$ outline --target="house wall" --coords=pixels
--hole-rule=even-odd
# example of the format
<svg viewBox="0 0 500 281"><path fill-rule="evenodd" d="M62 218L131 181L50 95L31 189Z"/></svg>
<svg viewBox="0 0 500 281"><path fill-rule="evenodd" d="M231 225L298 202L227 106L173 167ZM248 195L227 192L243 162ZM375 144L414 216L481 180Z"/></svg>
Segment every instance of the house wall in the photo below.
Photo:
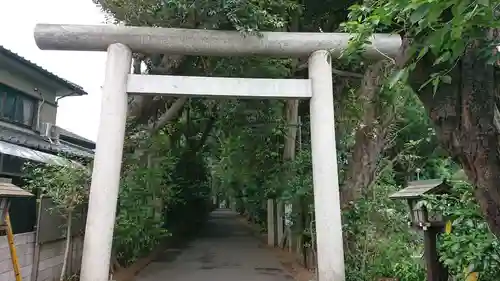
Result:
<svg viewBox="0 0 500 281"><path fill-rule="evenodd" d="M38 276L36 280L31 280L31 273L33 264L35 249L35 232L31 232L15 235L15 241L18 259L21 269L22 281L48 281L59 280L63 261L65 246L65 240L61 240L40 245L40 254L39 261ZM6 236L0 236L0 281L11 281L15 280L14 272L12 266L8 242ZM72 254L68 264L71 268L73 273L78 273L81 262L81 257L83 246L83 237L74 237L72 245Z"/></svg>
<svg viewBox="0 0 500 281"><path fill-rule="evenodd" d="M41 205L40 208L38 232L38 241L41 243L51 243L49 242L65 239L66 235L66 230L63 226L67 225L67 219L53 211L57 208L50 197L44 197L40 201ZM71 235L74 236L83 235L86 223L86 214L87 206L79 206L73 213L71 225Z"/></svg>
<svg viewBox="0 0 500 281"><path fill-rule="evenodd" d="M57 106L53 104L46 103L42 103L44 104L41 104L40 115L39 120L40 124L45 122L46 123L56 124Z"/></svg>
<svg viewBox="0 0 500 281"><path fill-rule="evenodd" d="M15 74L8 71L4 69L0 69L0 83L4 84L13 88L17 89L30 96L36 99L40 102L44 101L41 108L40 115L40 122L48 122L54 124L56 121L57 107L55 102L56 98L55 89L50 89L42 85L39 85L29 81L29 79L25 79L22 75ZM39 92L35 91L35 87ZM40 93L43 95L42 97Z"/></svg>
<svg viewBox="0 0 500 281"><path fill-rule="evenodd" d="M61 240L41 245L40 248L40 262L38 268L38 278L35 280L31 280L31 270L33 266L33 262L35 250L35 232L27 232L29 233L18 234L14 236L19 264L21 268L21 274L24 281L48 281L59 280L60 275L63 262L64 252L65 240ZM0 238L0 281L15 281L14 272L12 268L12 262L10 258L10 251L6 235ZM73 238L73 254L69 262L73 273L77 273L80 267L83 244L83 240L80 236Z"/></svg>

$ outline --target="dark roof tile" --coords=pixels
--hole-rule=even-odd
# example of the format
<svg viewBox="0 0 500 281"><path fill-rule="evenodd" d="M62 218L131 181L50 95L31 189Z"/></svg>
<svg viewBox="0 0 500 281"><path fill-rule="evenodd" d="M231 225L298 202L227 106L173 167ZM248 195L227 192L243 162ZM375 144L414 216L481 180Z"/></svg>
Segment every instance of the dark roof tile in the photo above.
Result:
<svg viewBox="0 0 500 281"><path fill-rule="evenodd" d="M31 134L23 132L13 129L5 127L0 125L0 140L8 142L14 144L26 147L51 153L53 154L62 153L85 158L93 158L94 152L93 150L76 145L69 142L60 140L61 141L51 143L48 139L36 134Z"/></svg>
<svg viewBox="0 0 500 281"><path fill-rule="evenodd" d="M63 84L67 87L72 90L77 94L82 95L88 95L88 93L80 86L76 84L58 76L42 67L12 51L0 45L0 53L6 56L18 61L18 62L34 69L47 76L51 79Z"/></svg>

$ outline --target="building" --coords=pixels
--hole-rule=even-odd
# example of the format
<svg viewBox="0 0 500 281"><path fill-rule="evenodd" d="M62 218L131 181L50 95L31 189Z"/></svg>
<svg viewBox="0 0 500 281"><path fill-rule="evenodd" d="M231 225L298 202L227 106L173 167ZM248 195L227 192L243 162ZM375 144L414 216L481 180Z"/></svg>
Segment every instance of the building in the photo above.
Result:
<svg viewBox="0 0 500 281"><path fill-rule="evenodd" d="M93 142L56 126L57 101L62 98L70 96L79 96L88 94L80 86L59 77L0 45L0 178L7 180L16 185L23 187L22 168L27 160L51 164L60 164L66 162L61 156L84 162L92 160L95 146ZM53 225L54 221L61 222L54 214L49 214L42 208L37 208L36 198L12 200L10 211L13 228L16 239L17 250L22 269L23 280L39 281L52 280L60 275L64 235L58 227ZM0 237L0 281L9 281L14 280L8 247L5 237ZM79 245L75 242L73 256L76 260L79 255ZM34 243L39 232L43 232L44 240L39 243ZM34 231L41 216L45 219L45 225L38 225L38 232ZM78 269L73 265L73 271Z"/></svg>

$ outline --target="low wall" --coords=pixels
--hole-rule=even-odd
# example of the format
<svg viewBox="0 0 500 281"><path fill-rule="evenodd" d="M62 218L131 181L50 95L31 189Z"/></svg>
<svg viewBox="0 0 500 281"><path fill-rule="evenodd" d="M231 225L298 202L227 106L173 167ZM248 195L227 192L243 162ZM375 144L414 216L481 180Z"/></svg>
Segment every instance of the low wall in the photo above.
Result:
<svg viewBox="0 0 500 281"><path fill-rule="evenodd" d="M35 232L29 232L15 235L15 241L17 253L23 281L48 281L59 280L59 278L62 266L65 247L65 239L43 244L40 245L40 251L38 271L38 275L36 280L31 280L31 273L33 265L35 250ZM14 281L15 279L10 253L7 236L0 236L0 281ZM68 265L71 269L72 273L78 272L80 267L83 244L83 237L75 237L72 241L72 251L70 251L71 258L69 258Z"/></svg>

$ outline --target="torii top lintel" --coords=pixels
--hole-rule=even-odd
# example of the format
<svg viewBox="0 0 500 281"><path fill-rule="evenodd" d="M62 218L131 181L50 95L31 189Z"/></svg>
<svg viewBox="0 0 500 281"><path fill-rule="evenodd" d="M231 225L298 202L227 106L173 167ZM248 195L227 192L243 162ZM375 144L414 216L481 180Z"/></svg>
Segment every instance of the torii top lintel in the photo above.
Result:
<svg viewBox="0 0 500 281"><path fill-rule="evenodd" d="M138 27L107 25L77 25L55 24L38 24L35 28L34 35L38 48L46 50L100 51L106 51L109 45L116 43L126 44L133 51L139 52L193 55L222 56L242 56L261 55L283 57L294 57L307 56L318 50L330 50L332 57L338 57L347 46L351 34L345 33L262 32L260 36L244 36L240 33L235 31L221 31L217 30ZM386 56L395 58L401 45L401 39L399 35L389 34L375 34L372 39L372 44L367 46L365 54L368 59L379 59Z"/></svg>

